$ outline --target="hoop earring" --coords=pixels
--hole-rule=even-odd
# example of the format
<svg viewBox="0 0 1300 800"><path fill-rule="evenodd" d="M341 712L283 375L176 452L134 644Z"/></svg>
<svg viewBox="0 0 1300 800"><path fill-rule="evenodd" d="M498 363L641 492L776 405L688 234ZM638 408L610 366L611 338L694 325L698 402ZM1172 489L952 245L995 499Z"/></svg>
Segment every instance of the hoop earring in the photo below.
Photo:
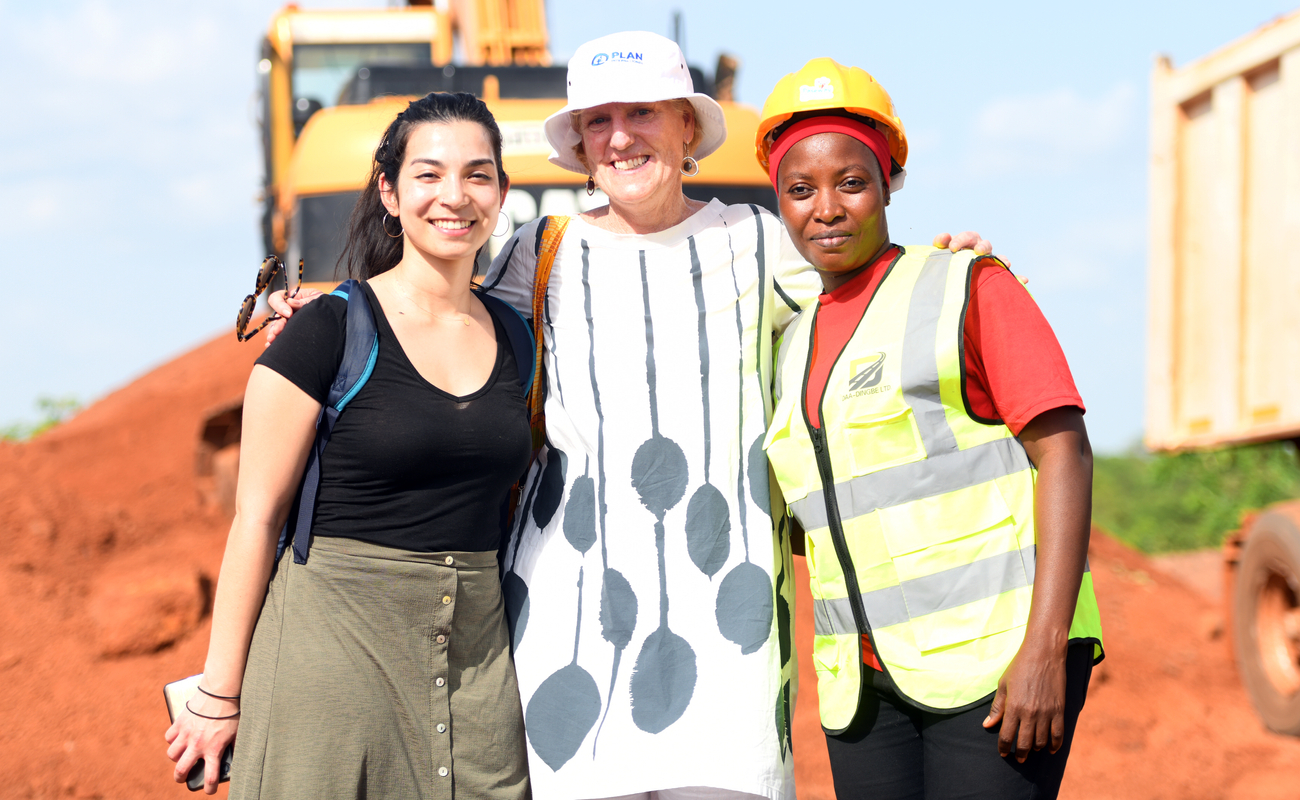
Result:
<svg viewBox="0 0 1300 800"><path fill-rule="evenodd" d="M504 211L500 211L497 225L491 236L495 238L499 238L506 235L510 231L511 225L511 220L508 216L504 214ZM495 232L499 229L502 229L501 221L503 220L507 223L501 233Z"/></svg>
<svg viewBox="0 0 1300 800"><path fill-rule="evenodd" d="M588 196L593 196L596 189L596 185L594 181L594 176L589 175L588 179L586 183L586 192Z"/></svg>
<svg viewBox="0 0 1300 800"><path fill-rule="evenodd" d="M389 216L386 211L383 218L381 221L381 226L388 238L395 239L401 238L404 234L404 229L402 229L399 221L399 234L395 235L389 234L386 223L389 218Z"/></svg>
<svg viewBox="0 0 1300 800"><path fill-rule="evenodd" d="M682 175L688 177L692 177L699 174L700 168L697 160L687 154L682 161L680 170Z"/></svg>

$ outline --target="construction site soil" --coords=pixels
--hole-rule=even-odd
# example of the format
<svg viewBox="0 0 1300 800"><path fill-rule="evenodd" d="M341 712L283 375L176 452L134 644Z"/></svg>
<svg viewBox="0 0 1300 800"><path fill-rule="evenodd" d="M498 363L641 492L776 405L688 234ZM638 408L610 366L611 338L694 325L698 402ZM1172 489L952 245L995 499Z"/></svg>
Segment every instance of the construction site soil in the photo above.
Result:
<svg viewBox="0 0 1300 800"><path fill-rule="evenodd" d="M219 510L203 507L195 487L194 464L200 422L206 411L239 396L259 347L225 337L199 347L96 403L68 422L26 443L0 443L0 742L0 796L20 798L178 798L188 793L171 780L171 765L165 756L162 684L201 671L207 643L210 599L229 521ZM1224 638L1222 610L1207 592L1197 590L1100 532L1093 532L1090 560L1105 627L1107 660L1095 670L1062 791L1065 798L1292 798L1300 796L1300 740L1270 734L1259 723L1236 676ZM794 727L799 800L833 798L809 657L812 619L804 576L796 626L803 678Z"/></svg>

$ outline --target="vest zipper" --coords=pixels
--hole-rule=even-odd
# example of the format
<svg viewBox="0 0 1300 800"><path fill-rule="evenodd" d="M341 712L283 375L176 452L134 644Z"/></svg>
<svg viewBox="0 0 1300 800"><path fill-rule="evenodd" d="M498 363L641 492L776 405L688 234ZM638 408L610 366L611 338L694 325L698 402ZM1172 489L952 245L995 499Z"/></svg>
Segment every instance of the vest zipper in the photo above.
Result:
<svg viewBox="0 0 1300 800"><path fill-rule="evenodd" d="M801 387L799 403L813 446L827 511L828 527L844 580L857 630L859 670L874 669L862 662L861 636L867 636L881 671L901 697L905 697L893 682L865 614L855 568L847 546L839 511L834 476L824 429L813 425L807 413L807 400L808 382L811 375L813 342L817 316L821 308L819 304L814 307L810 323L813 327L809 342L809 351L805 359L805 372ZM879 291L905 253L904 247L898 246L898 254L890 264L863 312L863 316L858 323L859 327ZM842 350L837 356L831 370L832 375L839 359L843 354ZM825 400L825 388L819 403L819 409ZM819 420L824 423L824 414L819 414ZM831 385L828 376L827 389ZM830 731L837 734L843 731Z"/></svg>
<svg viewBox="0 0 1300 800"><path fill-rule="evenodd" d="M814 427L809 423L808 428L813 445L820 478L822 482L831 538L843 573L852 611L859 635L870 635L870 628L862 607L861 596L852 559L849 553L840 517L830 457L823 429ZM874 649L874 638L872 644Z"/></svg>

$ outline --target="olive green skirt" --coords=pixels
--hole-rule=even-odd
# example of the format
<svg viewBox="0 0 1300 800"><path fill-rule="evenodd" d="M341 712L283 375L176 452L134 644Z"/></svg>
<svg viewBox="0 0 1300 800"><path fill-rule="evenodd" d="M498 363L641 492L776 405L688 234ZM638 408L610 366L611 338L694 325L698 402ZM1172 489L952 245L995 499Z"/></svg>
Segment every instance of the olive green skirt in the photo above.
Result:
<svg viewBox="0 0 1300 800"><path fill-rule="evenodd" d="M415 553L348 539L316 537L306 565L295 564L287 551L272 579L252 641L242 691L242 712L231 773L231 799L262 798L526 798L530 796L522 712L509 643L495 552Z"/></svg>

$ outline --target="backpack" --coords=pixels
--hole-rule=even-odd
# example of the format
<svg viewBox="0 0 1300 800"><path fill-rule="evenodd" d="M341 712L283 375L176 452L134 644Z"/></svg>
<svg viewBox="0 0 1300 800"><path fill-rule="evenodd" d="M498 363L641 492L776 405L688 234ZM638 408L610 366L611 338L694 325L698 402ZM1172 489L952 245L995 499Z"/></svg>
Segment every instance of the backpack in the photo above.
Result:
<svg viewBox="0 0 1300 800"><path fill-rule="evenodd" d="M330 293L347 301L343 356L316 425L316 434L291 513L279 538L275 555L276 564L292 541L294 563L305 564L310 546L311 532L320 481L321 456L339 416L370 378L378 356L377 324L358 280L348 279ZM542 375L543 340L541 334L542 312L555 253L569 221L567 217L547 217L539 227L538 261L534 284L532 330L524 318L509 304L474 287L474 294L502 324L517 364L521 384L527 399L532 440L527 476L545 439L542 405L544 394ZM519 494L518 483L511 490L507 519L511 516Z"/></svg>

